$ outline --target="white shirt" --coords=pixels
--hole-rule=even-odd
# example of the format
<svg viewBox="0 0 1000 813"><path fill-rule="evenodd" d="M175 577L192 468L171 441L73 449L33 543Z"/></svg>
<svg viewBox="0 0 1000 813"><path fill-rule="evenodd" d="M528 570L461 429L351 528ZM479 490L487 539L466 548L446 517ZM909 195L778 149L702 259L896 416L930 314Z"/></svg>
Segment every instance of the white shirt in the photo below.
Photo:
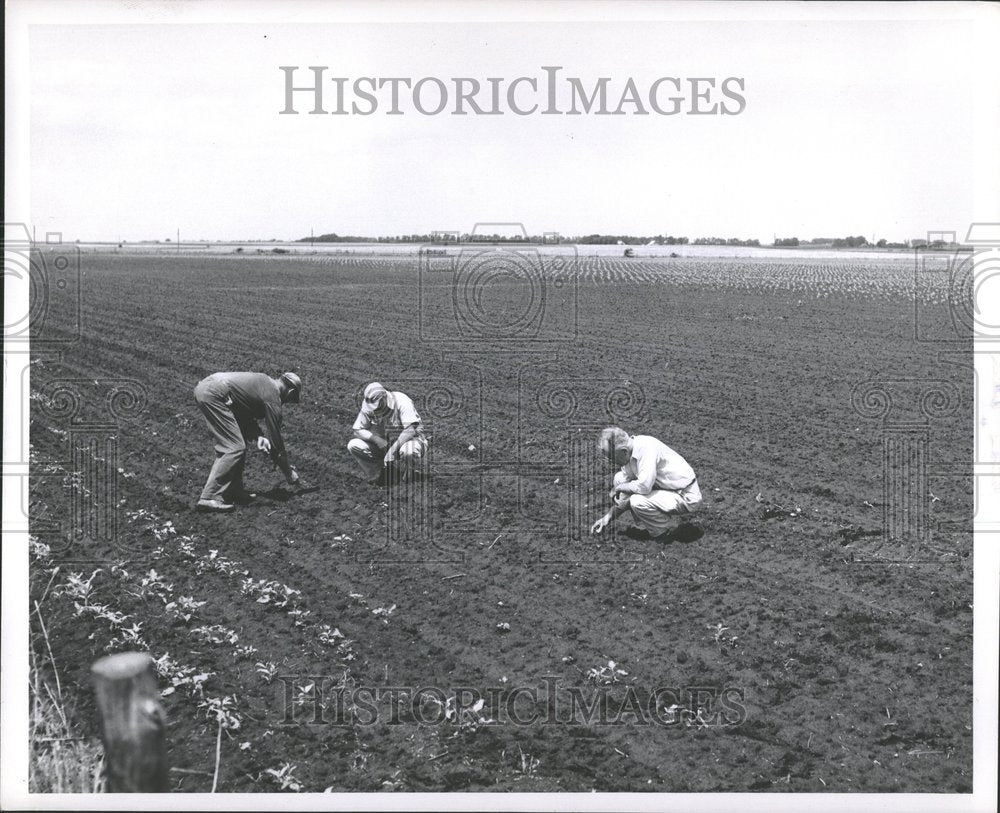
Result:
<svg viewBox="0 0 1000 813"><path fill-rule="evenodd" d="M628 480L634 480L640 487L636 493L647 494L654 489L680 490L691 484L695 479L695 472L682 456L654 437L641 435L636 435L633 439L633 447L631 459L622 469Z"/></svg>
<svg viewBox="0 0 1000 813"><path fill-rule="evenodd" d="M418 434L422 434L420 424L420 418L411 399L404 393L396 391L387 393L387 402L390 408L385 414L379 417L375 416L372 409L365 403L358 415L353 427L357 430L369 430L388 440L389 431L397 436L403 429L412 424L416 424Z"/></svg>

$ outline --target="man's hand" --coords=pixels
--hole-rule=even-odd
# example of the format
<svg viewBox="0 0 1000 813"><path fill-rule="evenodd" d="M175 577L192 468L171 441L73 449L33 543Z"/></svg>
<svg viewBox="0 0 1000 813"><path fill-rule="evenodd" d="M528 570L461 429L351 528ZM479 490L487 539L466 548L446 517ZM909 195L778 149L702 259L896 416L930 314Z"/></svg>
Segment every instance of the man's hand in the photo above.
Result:
<svg viewBox="0 0 1000 813"><path fill-rule="evenodd" d="M382 462L386 466L393 462L396 458L396 452L391 447L387 450Z"/></svg>
<svg viewBox="0 0 1000 813"><path fill-rule="evenodd" d="M630 483L635 481L626 481L625 483L615 484L609 494L611 499L617 502L622 498L626 499L634 493L633 489L628 487Z"/></svg>
<svg viewBox="0 0 1000 813"><path fill-rule="evenodd" d="M384 451L389 445L389 441L378 434L367 429L354 429L354 436L370 444L379 450Z"/></svg>
<svg viewBox="0 0 1000 813"><path fill-rule="evenodd" d="M257 440L257 447L259 451L267 453L271 452L271 444L269 439L263 436L259 436Z"/></svg>
<svg viewBox="0 0 1000 813"><path fill-rule="evenodd" d="M591 526L590 533L593 535L600 535L612 520L610 514L606 514L599 519Z"/></svg>
<svg viewBox="0 0 1000 813"><path fill-rule="evenodd" d="M291 487L294 493L299 494L309 492L317 489L307 481L301 477L297 477L291 485Z"/></svg>

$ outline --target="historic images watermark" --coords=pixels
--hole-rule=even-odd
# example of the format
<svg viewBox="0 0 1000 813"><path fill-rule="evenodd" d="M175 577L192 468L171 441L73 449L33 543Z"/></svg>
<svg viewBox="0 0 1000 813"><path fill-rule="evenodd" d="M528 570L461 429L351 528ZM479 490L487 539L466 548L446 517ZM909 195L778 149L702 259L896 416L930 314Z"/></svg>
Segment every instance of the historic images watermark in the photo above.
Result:
<svg viewBox="0 0 1000 813"><path fill-rule="evenodd" d="M12 307L5 309L4 354L29 354L34 366L25 365L20 375L19 391L28 395L27 404L36 419L33 428L27 407L9 417L19 425L19 444L4 447L3 473L5 486L18 489L20 511L4 518L3 532L29 533L60 561L92 562L123 554L120 537L121 479L129 475L119 466L119 430L123 421L133 419L145 409L148 395L144 383L130 378L81 378L53 375L64 353L81 339L82 289L81 255L77 247L64 244L60 232L48 232L40 243L24 223L4 223L4 279L22 297L11 297ZM29 444L30 428L42 435ZM17 310L21 301L27 304L27 310Z"/></svg>
<svg viewBox="0 0 1000 813"><path fill-rule="evenodd" d="M935 531L972 532L973 516L959 526L942 527L933 517L934 490L947 482L973 477L977 499L982 485L981 481L995 476L993 459L983 459L982 444L976 449L974 466L934 459L934 430L952 418L975 397L976 391L964 391L949 381L932 378L908 378L888 376L857 383L851 394L851 407L863 419L878 421L881 438L880 459L882 474L881 533L854 556L853 561L864 564L939 563L942 553L935 542ZM963 244L959 245L954 231L932 231L914 249L913 306L913 340L918 348L945 363L955 363L975 371L975 353L991 353L1000 335L1000 326L989 321L984 299L1000 274L1000 224L975 223L970 226ZM977 414L989 403L974 403ZM988 428L985 422L977 421L980 431Z"/></svg>
<svg viewBox="0 0 1000 813"><path fill-rule="evenodd" d="M746 83L744 77L678 76L581 78L562 74L564 66L540 66L538 74L513 77L339 77L327 66L281 66L283 98L282 115L299 115L366 116L381 114L389 116L418 115L486 116L579 115L623 116L730 116L742 114L747 108Z"/></svg>
<svg viewBox="0 0 1000 813"><path fill-rule="evenodd" d="M969 228L963 244L956 250L949 248L957 245L955 231L930 231L924 244L915 248L914 281L914 340L925 344L945 346L973 342L995 342L1000 340L1000 325L990 321L987 299L1000 277L1000 223L972 223ZM946 286L943 296L937 291L942 279Z"/></svg>
<svg viewBox="0 0 1000 813"><path fill-rule="evenodd" d="M656 726L691 729L738 727L748 718L746 690L738 686L658 686L651 688L614 685L616 665L612 662L596 670L590 685L564 686L556 676L546 676L540 684L481 687L401 686L370 686L347 683L343 676L301 675L279 676L275 685L280 693L282 725L339 725L350 726L401 725L448 726L469 731L484 726L526 727L539 725L634 726Z"/></svg>
<svg viewBox="0 0 1000 813"><path fill-rule="evenodd" d="M30 352L35 357L57 354L79 340L82 299L80 253L77 247L63 244L60 232L48 232L43 243L37 243L25 223L4 223L3 230L5 288L8 283L20 288L20 293L27 293L27 297L11 298L11 306L4 309L3 337L5 354ZM27 303L27 310L18 310L21 302Z"/></svg>
<svg viewBox="0 0 1000 813"><path fill-rule="evenodd" d="M63 562L86 562L118 559L141 552L133 546L126 547L120 534L120 514L124 511L121 490L122 479L134 476L120 466L120 431L122 422L133 419L145 409L148 399L145 386L135 379L96 379L58 378L36 384L31 399L45 428L65 451L61 458L31 459L31 498L28 509L32 535L51 549L53 557ZM54 500L54 511L47 510L49 500Z"/></svg>
<svg viewBox="0 0 1000 813"><path fill-rule="evenodd" d="M434 241L419 248L418 304L420 341L444 349L500 353L543 348L548 345L574 341L578 337L579 315L576 245L564 243L556 232L547 232L533 238L521 222L506 223L476 223L465 239L457 232L437 231Z"/></svg>
<svg viewBox="0 0 1000 813"><path fill-rule="evenodd" d="M882 524L880 541L869 544L855 556L855 562L876 563L938 561L932 548L932 524L930 508L932 495L931 478L971 474L966 466L955 472L954 466L934 463L931 456L931 442L934 423L955 415L961 403L959 387L947 381L926 379L885 379L861 382L852 393L852 407L860 417L879 421L881 440L882 493L881 498Z"/></svg>

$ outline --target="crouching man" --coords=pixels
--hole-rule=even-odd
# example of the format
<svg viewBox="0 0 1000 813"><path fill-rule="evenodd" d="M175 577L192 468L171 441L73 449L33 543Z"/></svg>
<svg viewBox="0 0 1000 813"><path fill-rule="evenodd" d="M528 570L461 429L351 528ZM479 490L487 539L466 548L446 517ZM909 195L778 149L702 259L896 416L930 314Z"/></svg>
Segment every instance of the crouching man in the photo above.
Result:
<svg viewBox="0 0 1000 813"><path fill-rule="evenodd" d="M612 509L592 525L591 534L599 534L620 515L630 510L634 522L652 538L663 536L671 529L672 517L687 515L703 500L694 471L683 457L656 438L645 435L631 436L620 427L608 427L601 431L598 443L600 453L607 455L620 470L615 474L610 495L614 503Z"/></svg>
<svg viewBox="0 0 1000 813"><path fill-rule="evenodd" d="M422 471L428 443L421 426L421 420L411 399L402 392L387 390L380 382L372 382L365 387L363 401L353 428L354 437L348 442L348 449L370 482L376 484L385 482L387 469L393 466L403 479Z"/></svg>

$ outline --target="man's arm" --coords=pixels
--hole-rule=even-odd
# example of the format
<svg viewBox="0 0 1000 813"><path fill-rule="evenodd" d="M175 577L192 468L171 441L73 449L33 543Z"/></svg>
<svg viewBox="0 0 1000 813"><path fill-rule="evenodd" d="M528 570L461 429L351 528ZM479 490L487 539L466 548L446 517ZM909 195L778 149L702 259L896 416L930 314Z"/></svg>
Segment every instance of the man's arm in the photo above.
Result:
<svg viewBox="0 0 1000 813"><path fill-rule="evenodd" d="M395 393L395 397L398 410L398 424L404 428L386 452L385 459L386 463L392 462L399 450L404 444L417 436L420 418L410 398L403 393Z"/></svg>
<svg viewBox="0 0 1000 813"><path fill-rule="evenodd" d="M629 502L627 497L621 497L615 499L614 503L610 511L600 518L592 525L590 530L591 534L600 534L609 525L622 514L629 510Z"/></svg>
<svg viewBox="0 0 1000 813"><path fill-rule="evenodd" d="M413 423L406 426L392 444L391 444L386 452L385 458L386 462L391 462L395 457L401 447L407 442L417 437L418 431L419 423Z"/></svg>
<svg viewBox="0 0 1000 813"><path fill-rule="evenodd" d="M378 434L370 430L370 421L367 415L362 411L359 413L353 426L353 433L355 437L373 445L383 450L387 448L388 444L387 440Z"/></svg>
<svg viewBox="0 0 1000 813"><path fill-rule="evenodd" d="M637 462L637 475L635 479L616 485L612 493L648 495L653 489L656 479L656 460L653 454L644 454Z"/></svg>
<svg viewBox="0 0 1000 813"><path fill-rule="evenodd" d="M280 407L276 407L270 404L265 404L265 420L270 440L270 455L273 462L282 472L288 483L293 484L299 480L299 476L294 467L290 464L287 452L285 448L281 432L281 425L282 421Z"/></svg>
<svg viewBox="0 0 1000 813"><path fill-rule="evenodd" d="M355 428L353 431L355 437L367 442L373 444L381 449L385 449L388 445L388 441L379 435L367 429L359 429Z"/></svg>

